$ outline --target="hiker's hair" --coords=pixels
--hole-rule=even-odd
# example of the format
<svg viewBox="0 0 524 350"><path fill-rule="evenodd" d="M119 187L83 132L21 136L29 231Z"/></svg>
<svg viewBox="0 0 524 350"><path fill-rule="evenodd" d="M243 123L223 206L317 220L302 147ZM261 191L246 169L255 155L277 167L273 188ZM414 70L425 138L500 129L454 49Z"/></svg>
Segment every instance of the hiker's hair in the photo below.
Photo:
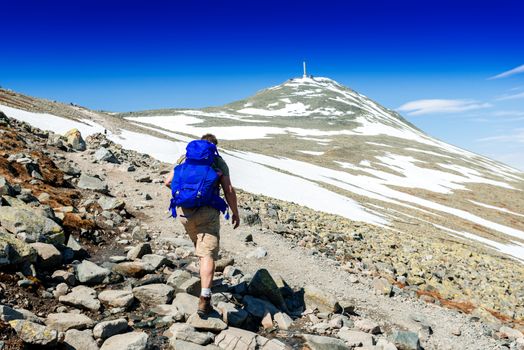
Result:
<svg viewBox="0 0 524 350"><path fill-rule="evenodd" d="M216 136L212 134L209 133L204 135L201 138L201 140L206 140L216 145L218 144L218 142Z"/></svg>

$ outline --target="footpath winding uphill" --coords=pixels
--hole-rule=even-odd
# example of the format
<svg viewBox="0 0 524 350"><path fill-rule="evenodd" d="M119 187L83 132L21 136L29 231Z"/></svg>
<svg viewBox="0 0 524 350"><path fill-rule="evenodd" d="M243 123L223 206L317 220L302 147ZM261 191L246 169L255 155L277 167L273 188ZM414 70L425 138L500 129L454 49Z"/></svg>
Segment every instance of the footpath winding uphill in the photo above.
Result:
<svg viewBox="0 0 524 350"><path fill-rule="evenodd" d="M200 288L193 248L178 222L170 218L166 209L170 194L161 181L170 166L143 154L126 150L97 133L85 139L75 129L63 136L40 130L0 114L0 349L38 348L123 350L152 349L263 349L267 350L294 349L524 349L522 324L466 302L448 302L429 292L423 293L374 269L364 260L338 260L326 253L330 240L316 242L306 234L296 237L305 216L315 219L318 226L327 225L323 220L337 220L332 216L324 217L300 206L246 193L239 193L243 224L237 231L223 221L221 258L218 263L213 290L214 314L204 320L195 313ZM350 226L355 244L365 239L368 225L354 222Z"/></svg>

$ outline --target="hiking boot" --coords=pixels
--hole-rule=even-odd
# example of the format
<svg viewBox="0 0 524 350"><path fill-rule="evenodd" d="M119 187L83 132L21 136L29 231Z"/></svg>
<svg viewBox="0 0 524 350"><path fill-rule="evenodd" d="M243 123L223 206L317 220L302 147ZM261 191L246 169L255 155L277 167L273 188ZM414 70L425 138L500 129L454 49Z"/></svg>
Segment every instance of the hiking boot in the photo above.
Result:
<svg viewBox="0 0 524 350"><path fill-rule="evenodd" d="M213 310L212 306L211 305L211 299L210 295L209 297L200 296L199 300L198 309L198 314L202 316L202 315L206 315L212 312Z"/></svg>

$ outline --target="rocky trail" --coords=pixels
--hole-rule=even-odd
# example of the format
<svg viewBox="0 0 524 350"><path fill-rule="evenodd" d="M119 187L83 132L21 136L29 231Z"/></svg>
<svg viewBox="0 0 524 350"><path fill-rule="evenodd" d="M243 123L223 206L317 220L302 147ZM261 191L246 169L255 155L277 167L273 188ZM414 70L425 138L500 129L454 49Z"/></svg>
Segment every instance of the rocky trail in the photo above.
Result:
<svg viewBox="0 0 524 350"><path fill-rule="evenodd" d="M178 221L170 218L167 209L170 194L163 184L163 177L171 167L145 155L122 149L97 133L84 141L79 133L72 131L65 136L55 135L5 117L0 113L0 303L0 349L44 348L69 349L227 349L231 350L254 349L369 349L382 350L405 349L524 349L523 325L467 303L449 303L430 291L421 293L394 271L384 274L383 269L374 269L363 259L339 259L329 254L330 239L318 244L308 235L298 235L302 217L317 215L298 206L243 192L239 193L242 226L234 231L228 222L222 222L221 241L222 249L213 288L213 303L217 313L203 320L195 312L200 290L197 259L193 256L193 248ZM366 224L350 223L355 242L365 239ZM319 215L318 221L333 219ZM375 259L371 251L368 260Z"/></svg>

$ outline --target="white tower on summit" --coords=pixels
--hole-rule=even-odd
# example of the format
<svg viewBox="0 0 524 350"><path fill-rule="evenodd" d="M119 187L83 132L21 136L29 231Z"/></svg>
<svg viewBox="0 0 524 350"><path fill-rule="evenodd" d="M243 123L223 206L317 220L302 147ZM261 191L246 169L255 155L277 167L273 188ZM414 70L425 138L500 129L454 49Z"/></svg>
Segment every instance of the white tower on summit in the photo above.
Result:
<svg viewBox="0 0 524 350"><path fill-rule="evenodd" d="M306 62L304 60L303 62L303 78L307 78L306 66Z"/></svg>

